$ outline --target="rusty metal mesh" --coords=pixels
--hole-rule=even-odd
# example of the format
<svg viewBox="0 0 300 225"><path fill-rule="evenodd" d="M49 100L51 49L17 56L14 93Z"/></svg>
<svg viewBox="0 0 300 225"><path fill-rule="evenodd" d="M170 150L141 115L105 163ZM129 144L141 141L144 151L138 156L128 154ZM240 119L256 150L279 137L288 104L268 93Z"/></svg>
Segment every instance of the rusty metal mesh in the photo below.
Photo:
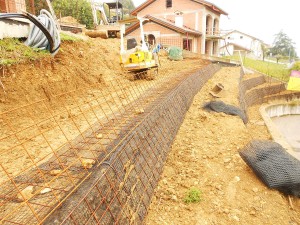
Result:
<svg viewBox="0 0 300 225"><path fill-rule="evenodd" d="M170 146L189 106L194 95L219 67L213 64L191 74L168 74L161 71L156 79L149 81L138 78L146 75L138 73L136 82L125 79L115 79L98 84L80 87L70 92L52 93L50 88L46 93L49 98L31 101L25 105L0 113L0 136L1 148L0 171L0 221L4 224L117 224L138 223L142 221L147 212L147 208L159 177ZM48 87L56 84L49 82Z"/></svg>

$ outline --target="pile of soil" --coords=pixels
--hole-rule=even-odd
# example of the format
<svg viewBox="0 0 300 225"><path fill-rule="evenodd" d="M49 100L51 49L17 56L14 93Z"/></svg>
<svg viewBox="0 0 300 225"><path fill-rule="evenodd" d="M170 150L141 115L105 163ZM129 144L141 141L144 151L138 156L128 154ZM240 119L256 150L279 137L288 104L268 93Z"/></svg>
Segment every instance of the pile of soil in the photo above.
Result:
<svg viewBox="0 0 300 225"><path fill-rule="evenodd" d="M0 67L1 71L1 80L4 85L6 93L0 89L0 112L4 112L13 108L40 100L46 98L75 90L83 86L93 86L97 84L109 86L109 81L116 79L127 79L126 75L122 70L120 63L119 49L120 43L120 39L113 39L87 38L88 41L63 42L59 52L54 58L44 56L38 59L14 65L4 67ZM200 59L188 59L183 62L179 61L170 61L165 57L161 57L160 62L162 66L159 73L164 75L178 73L178 71L187 71L202 67L210 63Z"/></svg>

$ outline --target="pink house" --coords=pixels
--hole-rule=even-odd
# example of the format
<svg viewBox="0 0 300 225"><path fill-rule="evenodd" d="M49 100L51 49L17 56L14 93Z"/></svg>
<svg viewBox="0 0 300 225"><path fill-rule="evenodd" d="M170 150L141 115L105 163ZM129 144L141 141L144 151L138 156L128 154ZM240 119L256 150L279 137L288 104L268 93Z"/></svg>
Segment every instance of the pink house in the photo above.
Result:
<svg viewBox="0 0 300 225"><path fill-rule="evenodd" d="M130 14L134 16L143 17L149 19L144 22L144 32L148 39L148 42L153 42L160 43L163 45L171 45L176 46L198 53L210 55L218 55L219 43L221 37L219 29L220 14L227 15L227 13L215 5L203 0L148 0L139 6ZM140 31L139 24L134 24L126 29L126 33L127 37L134 37L138 39Z"/></svg>

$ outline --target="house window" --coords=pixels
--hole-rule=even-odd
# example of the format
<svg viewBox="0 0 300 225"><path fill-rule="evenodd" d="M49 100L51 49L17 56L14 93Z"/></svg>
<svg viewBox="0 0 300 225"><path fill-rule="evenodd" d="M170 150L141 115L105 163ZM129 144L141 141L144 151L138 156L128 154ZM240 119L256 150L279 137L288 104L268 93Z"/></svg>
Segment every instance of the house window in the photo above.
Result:
<svg viewBox="0 0 300 225"><path fill-rule="evenodd" d="M166 6L167 8L171 8L172 6L172 0L166 0Z"/></svg>
<svg viewBox="0 0 300 225"><path fill-rule="evenodd" d="M230 39L230 36L227 38Z"/></svg>
<svg viewBox="0 0 300 225"><path fill-rule="evenodd" d="M192 51L192 39L188 39L184 38L183 41L183 49L185 50Z"/></svg>
<svg viewBox="0 0 300 225"><path fill-rule="evenodd" d="M243 36L240 36L240 39L243 39Z"/></svg>

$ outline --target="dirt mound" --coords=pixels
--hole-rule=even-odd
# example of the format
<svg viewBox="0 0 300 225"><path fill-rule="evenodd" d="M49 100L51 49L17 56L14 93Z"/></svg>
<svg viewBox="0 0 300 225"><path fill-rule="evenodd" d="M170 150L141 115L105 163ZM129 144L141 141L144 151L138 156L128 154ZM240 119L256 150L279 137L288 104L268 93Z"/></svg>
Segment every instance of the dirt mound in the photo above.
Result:
<svg viewBox="0 0 300 225"><path fill-rule="evenodd" d="M81 86L85 86L98 83L103 83L103 79L112 79L118 77L122 74L118 59L118 50L119 40L115 39L105 40L94 40L75 42L64 42L55 58L50 56L41 58L34 61L25 62L20 64L4 67L2 70L2 81L6 90L6 94L0 91L0 108L1 112L8 110L16 105L20 106L29 102L34 102L40 99L51 98L51 95L58 95L75 89Z"/></svg>
<svg viewBox="0 0 300 225"><path fill-rule="evenodd" d="M71 16L65 16L67 17L63 17L58 20L60 22L66 24L71 24L69 25L73 24L78 25L79 23L76 18L75 18Z"/></svg>

